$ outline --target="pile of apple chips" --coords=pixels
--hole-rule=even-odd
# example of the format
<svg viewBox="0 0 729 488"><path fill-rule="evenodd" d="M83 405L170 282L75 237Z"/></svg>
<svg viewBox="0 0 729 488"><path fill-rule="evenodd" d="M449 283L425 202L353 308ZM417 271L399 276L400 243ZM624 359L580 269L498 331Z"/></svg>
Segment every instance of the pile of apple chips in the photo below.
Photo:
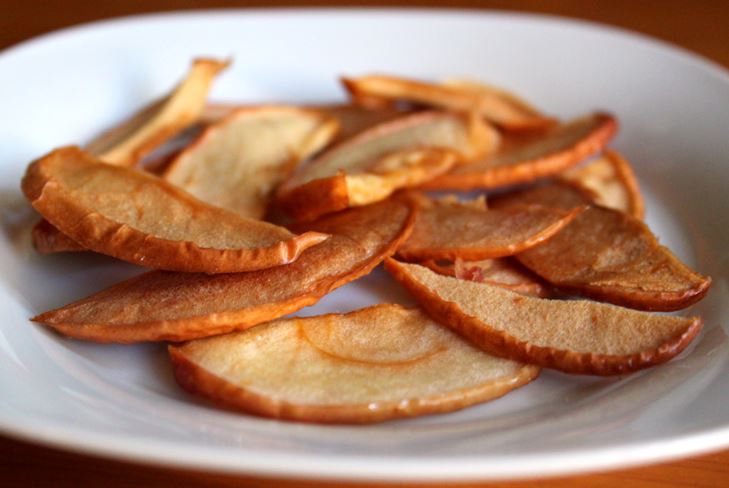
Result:
<svg viewBox="0 0 729 488"><path fill-rule="evenodd" d="M701 318L654 313L686 308L705 296L712 280L688 268L658 241L643 221L644 204L629 162L607 146L619 127L613 115L597 112L566 122L547 116L505 90L461 80L432 83L382 76L343 79L351 102L336 106L237 105L207 103L207 92L228 63L200 58L173 91L83 147L60 147L29 165L21 186L26 196L43 218L32 231L39 253L93 251L146 267L151 271L31 319L72 338L100 342L171 341L169 353L179 385L222 406L271 417L301 421L361 423L451 411L496 398L535 379L543 367L574 374L621 375L664 363L683 351L702 329ZM367 274L380 264L419 302L419 309L386 303L352 312L305 318L280 318L314 303L333 290Z"/></svg>

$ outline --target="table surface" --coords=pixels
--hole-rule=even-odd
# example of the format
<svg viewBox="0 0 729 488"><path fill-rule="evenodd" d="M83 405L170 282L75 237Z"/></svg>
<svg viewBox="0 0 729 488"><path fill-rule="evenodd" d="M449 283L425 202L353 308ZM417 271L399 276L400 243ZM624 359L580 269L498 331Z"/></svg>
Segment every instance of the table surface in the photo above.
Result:
<svg viewBox="0 0 729 488"><path fill-rule="evenodd" d="M729 67L729 51L726 40L729 32L729 5L723 0L642 0L638 2L631 0L556 0L446 1L390 2L379 0L345 3L348 5L371 6L407 6L483 8L544 13L591 20L635 30L682 46ZM339 484L305 481L262 479L137 465L59 451L0 437L0 485L5 486L104 487L158 486L163 487L225 487L242 486L299 488L313 486L343 486ZM196 8L237 7L291 7L333 5L335 2L287 1L274 0L270 2L170 0L129 0L113 2L89 2L85 0L66 0L62 2L48 2L36 0L10 1L0 17L0 49L40 34L79 23L117 16L139 13ZM729 485L729 450L715 454L642 468L574 477L540 481L541 486L607 487L620 486L647 487L666 486L716 487ZM485 487L507 486L512 488L534 486L534 482L511 482L507 483L472 483L453 486ZM374 485L356 484L351 486L361 487Z"/></svg>

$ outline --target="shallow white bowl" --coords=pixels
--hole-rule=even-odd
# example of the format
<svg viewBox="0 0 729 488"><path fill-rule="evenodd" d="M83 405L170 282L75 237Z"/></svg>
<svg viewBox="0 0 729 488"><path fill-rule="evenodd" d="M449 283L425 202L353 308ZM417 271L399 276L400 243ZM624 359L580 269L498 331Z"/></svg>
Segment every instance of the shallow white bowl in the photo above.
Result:
<svg viewBox="0 0 729 488"><path fill-rule="evenodd" d="M285 11L227 11L146 16L96 23L43 36L0 54L0 225L0 433L66 448L130 460L254 474L357 479L489 479L565 474L653 462L729 446L729 349L726 332L729 265L729 191L729 76L719 68L688 53L636 35L591 24L544 17L454 11L291 10ZM536 382L497 401L456 413L366 427L329 427L285 423L219 411L182 393L174 384L163 345L106 346L69 341L28 322L27 317L90 293L140 271L100 256L38 256L30 248L28 230L35 217L21 197L18 184L26 163L57 145L80 142L169 89L196 55L233 56L236 63L215 86L213 99L249 101L327 101L343 98L336 76L382 72L424 77L467 76L509 87L548 112L567 118L599 107L615 112L623 127L614 145L633 161L646 194L649 225L679 257L715 279L710 295L691 312L703 315L707 327L692 348L672 363L622 379L575 378L548 371ZM349 310L381 301L408 301L404 293L379 270L373 275L342 288L302 314Z"/></svg>

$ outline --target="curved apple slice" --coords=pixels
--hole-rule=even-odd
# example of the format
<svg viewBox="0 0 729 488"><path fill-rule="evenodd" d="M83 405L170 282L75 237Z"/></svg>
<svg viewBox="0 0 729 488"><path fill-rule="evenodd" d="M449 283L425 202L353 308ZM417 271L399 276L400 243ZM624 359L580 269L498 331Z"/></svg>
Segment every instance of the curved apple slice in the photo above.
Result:
<svg viewBox="0 0 729 488"><path fill-rule="evenodd" d="M306 159L329 143L338 130L337 120L317 111L285 106L266 106L235 111L218 123L207 128L195 142L176 157L162 177L207 203L231 210L246 217L260 219L264 217L273 189L281 183L301 161Z"/></svg>
<svg viewBox="0 0 729 488"><path fill-rule="evenodd" d="M334 147L303 167L281 186L277 193L278 201L282 209L297 220L311 220L320 215L381 200L397 189L421 184L437 175L445 172L461 158L469 160L492 150L498 145L499 137L497 132L483 123L479 118L444 112L419 112L377 125Z"/></svg>
<svg viewBox="0 0 729 488"><path fill-rule="evenodd" d="M479 347L494 355L575 374L611 375L628 373L665 362L678 354L689 344L702 328L700 317L681 317L653 314L585 300L553 300L526 296L490 284L473 282L440 275L422 266L402 263L388 259L385 267L412 294L431 316L441 323L450 327Z"/></svg>
<svg viewBox="0 0 729 488"><path fill-rule="evenodd" d="M167 96L145 107L121 124L102 134L88 144L85 149L106 163L127 166L135 165L141 158L163 142L197 120L204 108L208 92L215 77L230 64L230 61L222 61L211 59L195 59L185 79Z"/></svg>
<svg viewBox="0 0 729 488"><path fill-rule="evenodd" d="M530 182L538 179L556 174L573 166L593 154L603 149L617 131L617 121L612 115L597 113L555 127L537 135L506 138L503 145L499 151L470 164L455 167L447 174L437 177L422 186L428 189L445 189L468 190L480 188L487 189Z"/></svg>
<svg viewBox="0 0 729 488"><path fill-rule="evenodd" d="M542 129L554 124L555 120L542 115L532 107L511 94L491 86L471 82L453 81L437 84L414 80L387 76L370 75L357 78L342 78L342 83L349 92L355 103L365 100L368 106L372 100L403 101L426 105L438 108L463 112L474 112L507 130L523 130Z"/></svg>
<svg viewBox="0 0 729 488"><path fill-rule="evenodd" d="M293 264L246 273L212 275L155 271L143 274L61 308L44 313L32 319L48 326L69 337L100 342L182 341L244 329L277 318L315 303L329 292L368 273L386 257L391 256L413 228L414 214L411 204L391 199L375 205L349 210L308 225L305 229L333 235L327 241L308 250Z"/></svg>
<svg viewBox="0 0 729 488"><path fill-rule="evenodd" d="M602 206L615 209L629 214L638 219L642 219L644 215L644 202L634 173L629 163L618 152L611 150L606 150L600 158L590 162L584 166L571 169L561 176L567 180L576 182L595 193L594 202Z"/></svg>
<svg viewBox="0 0 729 488"><path fill-rule="evenodd" d="M666 247L662 246L643 222L623 212L599 206L590 206L559 233L547 242L519 254L515 257L529 269L561 290L638 309L671 311L684 308L703 298L710 288L711 280L693 271L675 257ZM589 197L579 187L563 182L526 190L494 198L492 202L496 208L507 208L514 205L539 204L561 208L569 208L577 202L586 202Z"/></svg>
<svg viewBox="0 0 729 488"><path fill-rule="evenodd" d="M434 322L422 311L391 304L382 304L348 313L279 320L244 331L168 347L177 382L189 392L206 397L219 404L253 414L289 420L331 423L367 423L457 410L500 397L536 378L540 368L491 356L472 346L457 335Z"/></svg>
<svg viewBox="0 0 729 488"><path fill-rule="evenodd" d="M552 293L547 285L517 262L507 258L500 259L489 259L477 261L466 261L456 258L452 271L456 278L499 286L521 294L548 298Z"/></svg>
<svg viewBox="0 0 729 488"><path fill-rule="evenodd" d="M295 261L304 250L325 240L329 236L316 232L294 235L283 227L243 217L197 200L185 192L156 177L134 169L100 163L77 147L64 147L56 150L30 165L22 182L22 189L34 208L55 227L82 247L146 267L179 271L215 273L248 271L286 264Z"/></svg>
<svg viewBox="0 0 729 488"><path fill-rule="evenodd" d="M510 256L540 244L560 231L582 211L583 207L566 210L537 206L525 206L500 210L476 208L471 205L454 202L437 202L423 198L423 207L418 214L412 235L398 250L397 254L403 259L410 261L441 260L453 260L457 258L473 260Z"/></svg>
<svg viewBox="0 0 729 488"><path fill-rule="evenodd" d="M82 246L61 232L46 220L42 218L33 228L31 233L33 246L38 253L43 254L48 254L60 252L75 252L86 251Z"/></svg>

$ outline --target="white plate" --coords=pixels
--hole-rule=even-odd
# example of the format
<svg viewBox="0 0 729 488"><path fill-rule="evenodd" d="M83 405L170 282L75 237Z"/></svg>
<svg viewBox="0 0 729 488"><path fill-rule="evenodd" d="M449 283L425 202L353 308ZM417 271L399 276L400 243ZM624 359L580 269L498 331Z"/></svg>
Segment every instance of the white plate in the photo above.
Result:
<svg viewBox="0 0 729 488"><path fill-rule="evenodd" d="M0 312L0 432L10 435L80 451L145 462L259 474L376 479L452 479L542 476L627 466L693 454L729 445L727 301L729 207L726 187L729 179L729 78L724 71L692 55L645 38L612 29L553 18L468 12L318 10L310 11L235 11L147 16L92 24L35 39L0 55L0 200ZM85 295L139 271L98 256L36 256L29 244L28 229L34 218L17 187L27 161L60 144L86 141L91 135L170 88L196 55L234 56L236 64L215 86L213 99L323 101L341 98L337 75L388 72L422 77L471 76L511 88L547 111L565 117L602 107L618 114L623 128L614 145L634 162L647 197L648 223L683 260L715 278L711 294L691 312L703 315L707 327L688 353L666 365L621 380L571 377L547 371L536 382L497 401L456 413L366 427L326 427L280 422L218 411L185 395L174 384L162 345L104 346L65 340L26 320L32 315ZM325 298L305 314L352 309L376 302L408 299L380 271Z"/></svg>

